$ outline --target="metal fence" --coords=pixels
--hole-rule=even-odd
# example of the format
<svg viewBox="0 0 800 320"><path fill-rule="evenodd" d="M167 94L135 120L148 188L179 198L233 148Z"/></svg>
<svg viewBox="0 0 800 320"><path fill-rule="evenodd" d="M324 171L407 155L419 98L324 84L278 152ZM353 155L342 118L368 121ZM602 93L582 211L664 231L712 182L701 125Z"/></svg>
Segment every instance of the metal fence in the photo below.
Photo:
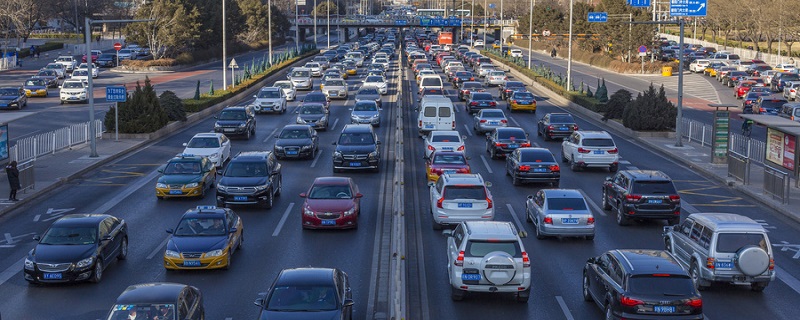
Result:
<svg viewBox="0 0 800 320"><path fill-rule="evenodd" d="M745 157L752 163L763 165L765 160L766 145L764 141L759 141L737 133L730 133L729 138L729 151L736 153ZM695 142L709 147L712 145L713 131L713 126L694 120L682 118L682 129L681 136L691 142Z"/></svg>
<svg viewBox="0 0 800 320"><path fill-rule="evenodd" d="M47 154L53 154L57 151L65 149L71 149L72 147L82 143L87 143L90 139L90 122L76 124L49 132L36 135L17 140L15 144L10 148L9 153L10 159L19 163L29 160L34 160L38 157ZM103 128L102 120L95 120L95 137L101 139Z"/></svg>
<svg viewBox="0 0 800 320"><path fill-rule="evenodd" d="M780 199L782 204L789 204L790 180L788 173L782 172L765 165L764 176L764 192L776 199Z"/></svg>
<svg viewBox="0 0 800 320"><path fill-rule="evenodd" d="M728 177L732 177L746 185L750 183L750 160L746 157L740 154L730 151L727 156L728 172Z"/></svg>
<svg viewBox="0 0 800 320"><path fill-rule="evenodd" d="M682 118L682 126L683 132L681 133L682 137L687 138L689 142L696 142L706 146L711 146L713 137L713 128L709 125L704 124L701 122L693 120L686 118Z"/></svg>
<svg viewBox="0 0 800 320"><path fill-rule="evenodd" d="M35 166L35 160L29 160L18 164L19 176L20 184L21 188L20 191L25 191L28 189L35 189L35 174L34 170Z"/></svg>

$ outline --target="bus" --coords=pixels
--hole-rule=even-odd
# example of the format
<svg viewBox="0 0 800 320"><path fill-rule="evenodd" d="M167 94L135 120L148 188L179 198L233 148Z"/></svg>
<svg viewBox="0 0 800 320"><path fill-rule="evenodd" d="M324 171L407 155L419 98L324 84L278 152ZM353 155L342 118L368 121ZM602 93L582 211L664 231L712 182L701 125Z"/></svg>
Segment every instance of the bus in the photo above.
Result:
<svg viewBox="0 0 800 320"><path fill-rule="evenodd" d="M453 33L451 32L445 32L443 31L438 33L438 44L441 45L449 44L453 44Z"/></svg>
<svg viewBox="0 0 800 320"><path fill-rule="evenodd" d="M445 16L445 9L417 9L416 11L416 15L419 16L436 16L441 17Z"/></svg>
<svg viewBox="0 0 800 320"><path fill-rule="evenodd" d="M455 10L455 14L454 15L458 17L467 17L471 16L471 11L469 10L457 9L459 10Z"/></svg>

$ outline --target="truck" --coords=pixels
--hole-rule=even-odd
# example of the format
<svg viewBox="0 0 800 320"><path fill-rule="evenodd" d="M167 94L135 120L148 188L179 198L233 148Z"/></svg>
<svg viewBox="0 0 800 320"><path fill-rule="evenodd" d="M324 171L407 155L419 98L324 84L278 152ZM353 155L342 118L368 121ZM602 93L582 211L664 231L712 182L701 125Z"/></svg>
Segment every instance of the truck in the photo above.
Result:
<svg viewBox="0 0 800 320"><path fill-rule="evenodd" d="M439 32L438 40L438 44L440 45L449 44L453 44L453 33L451 32Z"/></svg>

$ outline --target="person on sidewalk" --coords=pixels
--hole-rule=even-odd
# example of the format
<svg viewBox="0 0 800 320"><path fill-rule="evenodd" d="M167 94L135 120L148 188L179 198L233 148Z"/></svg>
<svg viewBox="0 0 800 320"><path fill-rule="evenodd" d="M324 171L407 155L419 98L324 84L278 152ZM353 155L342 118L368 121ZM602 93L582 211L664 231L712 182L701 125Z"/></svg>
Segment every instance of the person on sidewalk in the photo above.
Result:
<svg viewBox="0 0 800 320"><path fill-rule="evenodd" d="M19 175L19 171L17 168L17 161L11 161L6 168L6 172L8 177L10 189L9 201L19 201L16 197L17 190L21 188L20 184Z"/></svg>

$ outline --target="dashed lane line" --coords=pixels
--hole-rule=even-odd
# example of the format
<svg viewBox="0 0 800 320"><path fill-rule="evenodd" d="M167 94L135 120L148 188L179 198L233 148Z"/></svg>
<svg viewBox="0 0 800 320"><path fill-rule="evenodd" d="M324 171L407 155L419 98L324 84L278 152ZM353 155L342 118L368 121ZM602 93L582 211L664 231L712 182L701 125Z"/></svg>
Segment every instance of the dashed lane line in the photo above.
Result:
<svg viewBox="0 0 800 320"><path fill-rule="evenodd" d="M561 309L567 320L575 320L565 302L561 296L554 296L557 301Z"/></svg>
<svg viewBox="0 0 800 320"><path fill-rule="evenodd" d="M527 232L527 231L521 221L518 217L514 209L511 205L507 203L506 205L517 226L520 231L525 231L526 234ZM525 214L527 215L527 211Z"/></svg>
<svg viewBox="0 0 800 320"><path fill-rule="evenodd" d="M289 205L285 211L275 230L272 235L274 237L278 236L280 232L292 209L295 203L293 202L289 204Z"/></svg>
<svg viewBox="0 0 800 320"><path fill-rule="evenodd" d="M488 173L492 174L493 172L493 170L491 168L484 155L481 155L480 157L486 168L488 172Z"/></svg>

